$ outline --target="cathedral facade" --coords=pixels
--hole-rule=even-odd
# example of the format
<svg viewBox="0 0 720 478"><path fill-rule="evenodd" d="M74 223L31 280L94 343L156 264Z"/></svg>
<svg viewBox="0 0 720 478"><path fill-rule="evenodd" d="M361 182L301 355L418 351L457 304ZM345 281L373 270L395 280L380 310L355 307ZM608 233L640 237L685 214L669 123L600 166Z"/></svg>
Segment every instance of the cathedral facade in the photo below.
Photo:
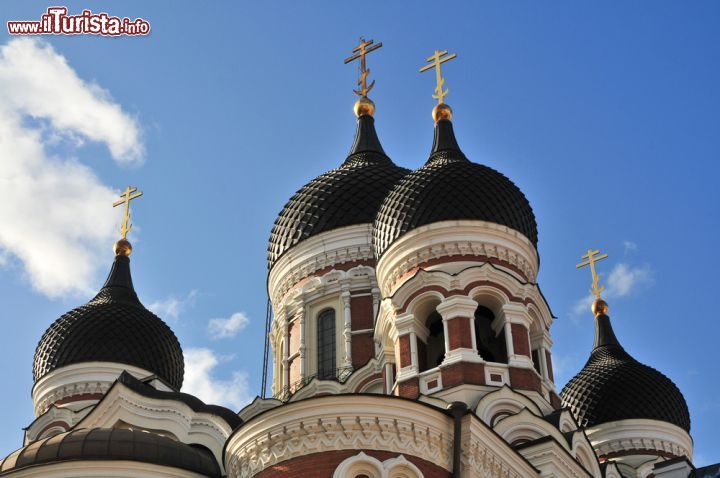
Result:
<svg viewBox="0 0 720 478"><path fill-rule="evenodd" d="M669 378L630 356L613 332L606 303L598 297L594 304L596 339L584 368L560 391L554 383L551 332L554 316L539 286L538 229L530 202L512 181L499 172L470 160L461 149L452 127L452 110L444 102L440 70L442 52L436 52L439 104L433 111L435 139L425 165L413 172L393 163L380 144L364 74L356 106L357 130L350 152L340 166L311 180L291 197L275 221L268 247L268 292L273 315L268 327L272 372L271 397L259 397L238 413L181 392L184 369L182 348L169 326L142 305L131 282L129 241L119 240L109 278L94 299L55 320L39 341L34 358L32 397L36 419L25 429L24 446L0 461L0 477L124 477L513 478L543 477L594 478L678 478L713 476L693 467L689 412L683 395ZM370 41L359 47L362 75Z"/></svg>

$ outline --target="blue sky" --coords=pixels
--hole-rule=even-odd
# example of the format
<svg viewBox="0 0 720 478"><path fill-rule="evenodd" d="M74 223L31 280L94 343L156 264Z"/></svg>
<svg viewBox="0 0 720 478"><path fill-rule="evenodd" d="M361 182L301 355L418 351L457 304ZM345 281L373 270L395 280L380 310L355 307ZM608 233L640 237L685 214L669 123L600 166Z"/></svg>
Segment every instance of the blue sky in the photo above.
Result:
<svg viewBox="0 0 720 478"><path fill-rule="evenodd" d="M174 2L104 2L101 9L112 15L145 18L153 28L148 37L45 36L40 42L12 42L5 30L0 35L0 164L4 195L0 215L0 300L3 306L0 360L5 387L0 415L0 455L21 446L22 428L32 422L31 369L35 345L48 325L64 312L88 300L102 284L111 263L117 216L106 200L130 183L146 193L135 205L132 265L136 290L170 324L193 361L192 391L235 408L259 391L261 376L267 240L273 221L287 199L306 181L342 163L351 145L355 126L352 108L357 67L342 65L361 35L385 45L368 60L375 86L376 124L384 148L397 164L416 169L426 160L432 140L433 75L416 71L436 48L459 53L444 69L458 141L468 157L502 171L520 186L532 204L539 224L540 285L557 319L551 330L558 389L583 366L593 342L592 316L580 303L589 291L589 273L574 270L581 254L591 245L611 254L600 267L608 285L607 299L616 332L628 352L672 378L689 401L697 464L720 461L716 436L720 421L720 379L714 359L720 332L715 307L718 269L720 141L720 4L711 1L601 2L362 2L220 2L181 7ZM38 20L49 3L4 1L0 20ZM68 2L71 14L96 4Z"/></svg>

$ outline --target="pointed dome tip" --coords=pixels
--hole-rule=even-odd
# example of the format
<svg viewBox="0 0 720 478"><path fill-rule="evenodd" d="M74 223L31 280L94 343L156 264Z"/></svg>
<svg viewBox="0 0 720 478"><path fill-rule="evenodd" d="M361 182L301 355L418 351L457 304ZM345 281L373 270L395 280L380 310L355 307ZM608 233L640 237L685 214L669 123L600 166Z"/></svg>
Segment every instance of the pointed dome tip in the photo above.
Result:
<svg viewBox="0 0 720 478"><path fill-rule="evenodd" d="M109 287L123 287L134 291L134 288L131 275L129 254L116 254L109 275L102 289Z"/></svg>
<svg viewBox="0 0 720 478"><path fill-rule="evenodd" d="M444 151L451 151L459 154L463 158L465 157L460 148L457 142L451 120L447 118L440 117L435 123L433 144L429 161L433 159L435 154Z"/></svg>
<svg viewBox="0 0 720 478"><path fill-rule="evenodd" d="M359 153L366 152L375 152L387 156L383 149L374 126L374 117L370 114L359 114L357 120L357 127L354 141L349 156Z"/></svg>

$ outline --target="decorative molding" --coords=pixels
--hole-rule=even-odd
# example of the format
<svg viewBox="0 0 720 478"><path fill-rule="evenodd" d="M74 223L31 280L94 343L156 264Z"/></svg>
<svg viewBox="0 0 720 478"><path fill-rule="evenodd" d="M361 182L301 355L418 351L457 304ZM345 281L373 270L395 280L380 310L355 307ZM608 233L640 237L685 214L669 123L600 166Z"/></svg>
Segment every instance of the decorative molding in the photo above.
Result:
<svg viewBox="0 0 720 478"><path fill-rule="evenodd" d="M596 474L594 474L587 470L570 455L568 451L561 446L560 443L554 440L547 440L519 448L519 453L527 459L534 467L540 471L540 476L550 476L556 478L603 478L598 465Z"/></svg>
<svg viewBox="0 0 720 478"><path fill-rule="evenodd" d="M112 428L120 421L137 428L171 433L178 440L186 444L197 444L205 446L213 453L218 463L222 464L222 450L226 440L232 431L230 425L222 418L207 412L197 412L185 403L175 400L149 397L139 394L118 382L110 391L76 426L83 428Z"/></svg>
<svg viewBox="0 0 720 478"><path fill-rule="evenodd" d="M240 418L243 422L247 422L255 416L265 411L282 405L283 402L279 400L271 398L264 399L258 396L254 400L240 411L238 414Z"/></svg>
<svg viewBox="0 0 720 478"><path fill-rule="evenodd" d="M475 412L479 419L491 427L495 425L499 414L515 415L524 409L528 409L537 415L541 415L542 413L538 405L526 396L511 389L509 386L505 385L498 389L489 393L482 397L475 408Z"/></svg>
<svg viewBox="0 0 720 478"><path fill-rule="evenodd" d="M449 470L451 466L452 422L450 417L425 405L403 400L402 407L397 406L400 399L370 395L356 395L350 400L343 396L325 396L283 405L245 423L232 434L226 445L226 467L229 478L245 478L254 476L272 465L301 456L333 450L379 450L414 456L429 461Z"/></svg>
<svg viewBox="0 0 720 478"><path fill-rule="evenodd" d="M362 452L346 459L337 466L332 478L341 478L354 477L360 475L365 475L371 478L424 478L422 472L411 462L406 459L403 455L381 462L377 459Z"/></svg>
<svg viewBox="0 0 720 478"><path fill-rule="evenodd" d="M501 478L529 478L538 476L538 472L513 449L498 435L494 433L474 415L468 414L463 417L462 454L461 459L463 470L462 476L471 476Z"/></svg>
<svg viewBox="0 0 720 478"><path fill-rule="evenodd" d="M663 421L644 419L629 419L610 422L587 428L586 433L597 455L601 457L625 451L636 451L636 455L641 455L643 450L670 454L676 456L685 456L692 460L693 443L690 435L681 428Z"/></svg>
<svg viewBox="0 0 720 478"><path fill-rule="evenodd" d="M27 427L24 436L24 446L32 442L55 434L64 432L71 428L90 412L89 407L76 411L66 407L58 407L52 404L48 409ZM53 425L61 423L66 425L65 429L61 430Z"/></svg>
<svg viewBox="0 0 720 478"><path fill-rule="evenodd" d="M152 372L132 365L109 362L85 362L61 367L44 376L33 386L32 393L35 414L37 418L42 415L49 409L51 405L74 396L80 397L85 396L104 395L119 376L125 371L140 379L151 376ZM100 398L94 398L90 400L83 399L79 405L83 408L88 405L97 402ZM65 403L64 407L70 407L71 403Z"/></svg>
<svg viewBox="0 0 720 478"><path fill-rule="evenodd" d="M404 275L423 264L434 259L457 256L474 256L500 260L521 271L527 281L534 282L538 271L538 257L536 249L526 237L512 229L493 223L474 220L453 220L433 223L410 231L394 242L378 261L378 281L384 296L391 296L399 286L398 281ZM508 269L513 275L519 275L514 270Z"/></svg>
<svg viewBox="0 0 720 478"><path fill-rule="evenodd" d="M368 261L374 264L375 260L372 245L372 224L362 224L344 227L325 232L309 238L301 242L285 252L273 266L268 275L268 291L274 305L279 303L282 297L294 286L317 271L343 263Z"/></svg>

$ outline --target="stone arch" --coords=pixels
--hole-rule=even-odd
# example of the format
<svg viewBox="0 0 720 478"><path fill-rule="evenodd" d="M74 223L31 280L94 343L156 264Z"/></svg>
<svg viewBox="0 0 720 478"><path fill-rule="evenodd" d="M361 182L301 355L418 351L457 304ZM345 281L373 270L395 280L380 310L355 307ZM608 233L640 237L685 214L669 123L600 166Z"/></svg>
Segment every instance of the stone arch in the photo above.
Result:
<svg viewBox="0 0 720 478"><path fill-rule="evenodd" d="M474 319L475 338L479 355L489 362L508 363L507 340L505 336L506 332L504 326L505 319L503 310L503 306L508 303L508 299L504 292L489 285L484 285L472 289L469 296L478 303Z"/></svg>
<svg viewBox="0 0 720 478"><path fill-rule="evenodd" d="M355 478L364 475L370 478L383 478L384 473L383 464L374 457L366 455L363 451L358 454L350 457L339 464L334 473L332 478Z"/></svg>
<svg viewBox="0 0 720 478"><path fill-rule="evenodd" d="M383 463L386 473L387 478L422 478L423 476L422 472L411 462L406 459L402 454L399 457L387 460Z"/></svg>
<svg viewBox="0 0 720 478"><path fill-rule="evenodd" d="M592 447L588 442L587 439L582 432L577 432L574 437L572 454L573 454L578 462L589 472L594 476L599 476L600 472L598 460L596 455Z"/></svg>
<svg viewBox="0 0 720 478"><path fill-rule="evenodd" d="M423 327L417 332L416 339L417 337L418 364L420 372L434 368L440 364L444 359L446 347L445 345L446 337L442 317L437 311L437 306L441 304L444 297L440 292L433 290L424 292L413 299L408 306L408 310Z"/></svg>
<svg viewBox="0 0 720 478"><path fill-rule="evenodd" d="M527 408L537 415L542 415L540 408L530 399L524 395L516 392L506 385L501 388L484 396L478 403L475 410L478 418L493 428L501 419L518 413Z"/></svg>

